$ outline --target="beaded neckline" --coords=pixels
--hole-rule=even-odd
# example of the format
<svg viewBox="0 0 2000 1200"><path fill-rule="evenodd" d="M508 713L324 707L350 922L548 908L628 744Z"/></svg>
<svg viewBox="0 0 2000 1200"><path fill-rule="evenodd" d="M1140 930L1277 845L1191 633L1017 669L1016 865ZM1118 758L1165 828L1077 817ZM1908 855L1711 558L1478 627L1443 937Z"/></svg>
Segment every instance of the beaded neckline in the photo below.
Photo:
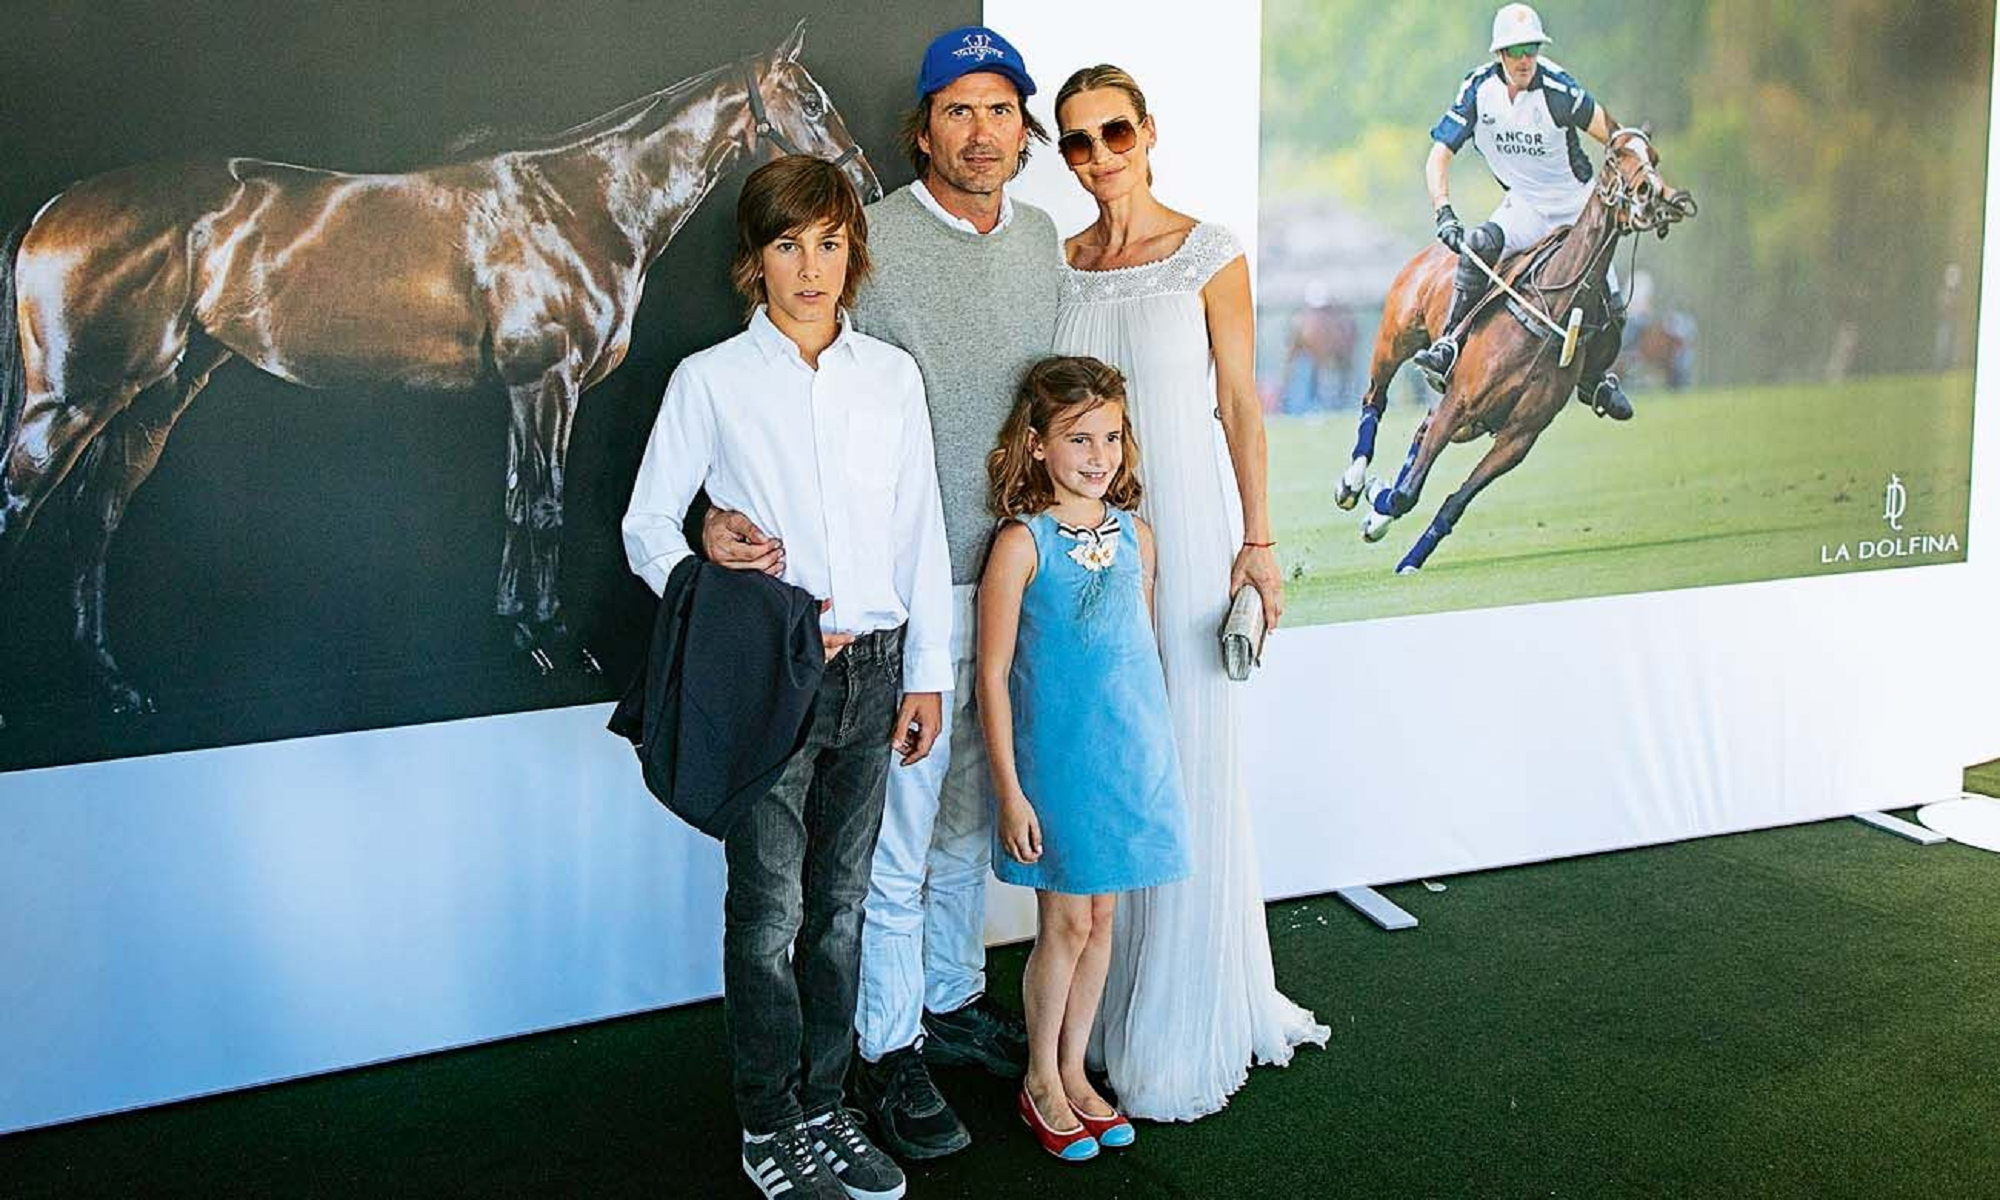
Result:
<svg viewBox="0 0 2000 1200"><path fill-rule="evenodd" d="M1137 272L1156 268L1172 262L1179 257L1195 242L1197 235L1208 222L1197 221L1189 230L1179 245L1169 254L1146 262L1120 267L1097 269L1085 269L1071 266L1066 260L1062 266L1065 271L1082 276L1110 276Z"/></svg>
<svg viewBox="0 0 2000 1200"><path fill-rule="evenodd" d="M1151 262L1101 270L1079 270L1066 264L1058 277L1062 305L1081 305L1197 294L1227 264L1244 252L1227 227L1209 222L1198 222L1174 253Z"/></svg>

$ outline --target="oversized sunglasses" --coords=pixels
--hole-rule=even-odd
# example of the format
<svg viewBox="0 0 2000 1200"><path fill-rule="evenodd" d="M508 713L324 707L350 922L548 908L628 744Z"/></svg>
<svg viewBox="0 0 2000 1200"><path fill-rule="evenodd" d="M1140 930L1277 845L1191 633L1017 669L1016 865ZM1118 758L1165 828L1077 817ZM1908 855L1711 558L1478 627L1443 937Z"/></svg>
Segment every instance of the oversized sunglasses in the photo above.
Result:
<svg viewBox="0 0 2000 1200"><path fill-rule="evenodd" d="M1103 123L1095 136L1087 130L1073 130L1062 135L1057 142L1057 147L1066 163L1074 168L1089 163L1093 156L1093 143L1101 141L1106 150L1114 154L1123 154L1133 149L1138 139L1138 130L1132 120L1120 117Z"/></svg>
<svg viewBox="0 0 2000 1200"><path fill-rule="evenodd" d="M1538 56L1540 49L1539 43L1523 43L1504 47L1501 51L1503 55L1516 58Z"/></svg>

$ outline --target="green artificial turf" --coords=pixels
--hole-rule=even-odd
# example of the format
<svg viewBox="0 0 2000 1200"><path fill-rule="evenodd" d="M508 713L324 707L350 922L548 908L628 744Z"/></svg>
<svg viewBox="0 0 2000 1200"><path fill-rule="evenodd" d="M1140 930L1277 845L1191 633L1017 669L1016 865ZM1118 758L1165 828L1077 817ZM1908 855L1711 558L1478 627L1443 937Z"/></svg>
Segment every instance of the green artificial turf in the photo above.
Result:
<svg viewBox="0 0 2000 1200"><path fill-rule="evenodd" d="M1059 1164L1034 1149L1013 1115L1009 1086L975 1073L939 1072L976 1138L970 1151L912 1172L910 1197L1924 1197L1990 1197L2000 1192L2000 858L1953 844L1925 848L1844 820L1450 878L1440 893L1412 884L1385 890L1423 921L1417 931L1383 934L1329 897L1276 904L1268 913L1281 984L1334 1029L1329 1049L1303 1051L1290 1069L1259 1069L1226 1111L1189 1126L1142 1126L1136 1149L1083 1166ZM0 1196L754 1196L737 1172L719 1007L712 1003L0 1139ZM995 952L995 994L1017 996L1021 948Z"/></svg>
<svg viewBox="0 0 2000 1200"><path fill-rule="evenodd" d="M1964 775L1964 785L1965 791L2000 797L2000 758L1967 768Z"/></svg>
<svg viewBox="0 0 2000 1200"><path fill-rule="evenodd" d="M1973 395L1969 373L1870 378L1834 385L1790 385L1639 394L1636 419L1624 424L1598 419L1575 403L1554 420L1522 464L1484 490L1419 574L1398 577L1396 563L1493 442L1487 438L1448 448L1434 467L1417 508L1371 546L1358 537L1360 511L1342 512L1332 504L1336 481L1347 464L1356 431L1354 414L1270 418L1271 502L1281 561L1288 570L1286 621L1298 625L1957 561L1965 559ZM1391 408L1381 426L1374 471L1392 480L1423 411L1404 403ZM1953 550L1884 559L1883 539L1924 535L1957 539ZM1907 501L1896 532L1884 521L1885 493L1892 475L1902 483Z"/></svg>

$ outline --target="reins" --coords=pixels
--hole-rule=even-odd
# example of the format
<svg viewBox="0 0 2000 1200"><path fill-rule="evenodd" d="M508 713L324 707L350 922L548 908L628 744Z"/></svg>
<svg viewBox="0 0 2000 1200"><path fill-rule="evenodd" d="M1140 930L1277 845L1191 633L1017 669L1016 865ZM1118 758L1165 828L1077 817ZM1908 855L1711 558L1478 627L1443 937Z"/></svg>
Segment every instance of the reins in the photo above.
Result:
<svg viewBox="0 0 2000 1200"><path fill-rule="evenodd" d="M1528 278L1523 281L1548 307L1550 297L1575 291L1569 298L1572 307L1580 310L1583 302L1593 289L1590 280L1600 259L1614 254L1619 238L1645 231L1660 223L1655 221L1640 222L1632 211L1634 189L1616 168L1616 155L1607 158L1599 173L1594 193L1606 208L1608 218L1605 229L1575 275L1562 283L1546 284L1531 274L1542 264L1531 264ZM1650 140L1643 131L1627 127L1614 131L1611 141L1627 134L1650 148ZM1636 254L1639 239L1634 237L1628 275L1636 273Z"/></svg>

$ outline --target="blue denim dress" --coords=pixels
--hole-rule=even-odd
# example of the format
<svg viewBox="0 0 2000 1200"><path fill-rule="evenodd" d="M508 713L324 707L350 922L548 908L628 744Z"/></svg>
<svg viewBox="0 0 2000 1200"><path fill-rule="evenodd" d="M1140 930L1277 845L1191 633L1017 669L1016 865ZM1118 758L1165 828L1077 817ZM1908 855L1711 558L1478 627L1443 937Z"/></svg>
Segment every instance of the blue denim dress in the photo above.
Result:
<svg viewBox="0 0 2000 1200"><path fill-rule="evenodd" d="M1016 862L996 840L993 862L998 879L1035 889L1074 894L1103 894L1156 886L1188 876L1187 822L1159 652L1145 601L1135 518L1107 506L1105 519L1095 530L1066 526L1045 512L1022 520L1035 538L1038 568L1023 597L1015 655L1009 677L1017 773L1042 830L1042 856L1033 865Z"/></svg>

